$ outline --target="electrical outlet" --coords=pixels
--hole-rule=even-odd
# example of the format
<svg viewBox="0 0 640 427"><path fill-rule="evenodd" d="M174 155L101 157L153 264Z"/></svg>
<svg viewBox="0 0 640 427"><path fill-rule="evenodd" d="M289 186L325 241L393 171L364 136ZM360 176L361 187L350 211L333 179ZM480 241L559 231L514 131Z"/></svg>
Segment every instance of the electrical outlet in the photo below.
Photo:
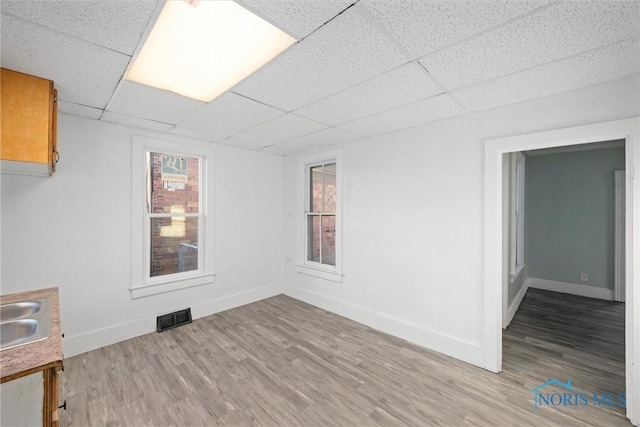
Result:
<svg viewBox="0 0 640 427"><path fill-rule="evenodd" d="M581 273L580 276L580 280L583 282L587 282L588 280L588 274L586 273Z"/></svg>

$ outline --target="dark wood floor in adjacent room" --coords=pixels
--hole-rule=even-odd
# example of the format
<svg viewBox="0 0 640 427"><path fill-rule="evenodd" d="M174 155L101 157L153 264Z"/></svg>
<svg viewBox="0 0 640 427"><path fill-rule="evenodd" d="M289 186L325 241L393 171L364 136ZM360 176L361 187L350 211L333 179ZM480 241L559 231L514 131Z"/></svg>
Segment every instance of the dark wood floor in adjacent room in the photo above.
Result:
<svg viewBox="0 0 640 427"><path fill-rule="evenodd" d="M508 426L577 425L630 426L621 408L597 407L534 407L532 389L551 378L571 382L579 392L624 392L624 305L531 289L504 336L504 373L495 374L414 345L288 297L279 296L194 321L191 325L161 333L150 334L69 358L62 376L62 400L67 399L67 411L61 411L61 426L165 426L216 426L430 425L501 425Z"/></svg>

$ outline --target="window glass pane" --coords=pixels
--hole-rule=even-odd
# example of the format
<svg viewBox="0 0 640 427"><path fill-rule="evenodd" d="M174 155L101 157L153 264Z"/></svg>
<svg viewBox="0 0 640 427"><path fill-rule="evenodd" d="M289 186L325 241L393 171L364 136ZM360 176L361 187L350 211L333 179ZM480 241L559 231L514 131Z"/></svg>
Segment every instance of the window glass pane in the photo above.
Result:
<svg viewBox="0 0 640 427"><path fill-rule="evenodd" d="M309 261L320 262L320 217L317 215L309 215L307 217L308 225L307 223L308 243L307 258Z"/></svg>
<svg viewBox="0 0 640 427"><path fill-rule="evenodd" d="M151 257L150 276L152 277L194 270L198 270L198 217L173 217L151 218Z"/></svg>
<svg viewBox="0 0 640 427"><path fill-rule="evenodd" d="M322 263L335 266L335 233L336 219L335 215L323 215L321 220L322 224Z"/></svg>
<svg viewBox="0 0 640 427"><path fill-rule="evenodd" d="M310 193L311 197L310 204L310 212L322 212L323 192L323 166L310 167Z"/></svg>
<svg viewBox="0 0 640 427"><path fill-rule="evenodd" d="M325 164L324 171L324 203L323 212L334 213L336 212L336 164Z"/></svg>
<svg viewBox="0 0 640 427"><path fill-rule="evenodd" d="M199 181L200 159L198 158L159 153L148 153L147 178L147 210L152 213L199 213Z"/></svg>

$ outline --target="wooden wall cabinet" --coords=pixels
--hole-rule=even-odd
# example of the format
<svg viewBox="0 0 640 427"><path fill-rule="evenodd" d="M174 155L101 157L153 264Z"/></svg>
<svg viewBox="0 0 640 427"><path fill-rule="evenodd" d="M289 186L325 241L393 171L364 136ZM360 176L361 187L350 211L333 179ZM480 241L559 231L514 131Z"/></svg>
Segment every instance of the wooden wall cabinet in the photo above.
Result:
<svg viewBox="0 0 640 427"><path fill-rule="evenodd" d="M2 161L2 172L38 175L50 175L55 172L58 156L56 139L57 111L57 92L54 88L53 81L2 68L0 77L1 89L1 102L0 157Z"/></svg>

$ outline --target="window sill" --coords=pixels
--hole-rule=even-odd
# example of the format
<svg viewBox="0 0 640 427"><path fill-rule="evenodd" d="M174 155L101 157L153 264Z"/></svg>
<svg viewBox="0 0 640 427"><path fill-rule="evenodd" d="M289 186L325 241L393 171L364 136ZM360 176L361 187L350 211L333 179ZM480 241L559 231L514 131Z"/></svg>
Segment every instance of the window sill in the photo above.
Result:
<svg viewBox="0 0 640 427"><path fill-rule="evenodd" d="M325 269L304 264L296 264L296 270L298 273L320 278L340 283L342 283L343 274L339 273L334 270L329 270Z"/></svg>
<svg viewBox="0 0 640 427"><path fill-rule="evenodd" d="M523 264L515 266L512 270L512 272L510 275L510 283L514 283L517 278L519 277L526 265L524 264Z"/></svg>
<svg viewBox="0 0 640 427"><path fill-rule="evenodd" d="M192 287L213 284L215 278L215 274L206 274L201 276L164 281L160 283L147 284L130 288L132 299L140 298Z"/></svg>

